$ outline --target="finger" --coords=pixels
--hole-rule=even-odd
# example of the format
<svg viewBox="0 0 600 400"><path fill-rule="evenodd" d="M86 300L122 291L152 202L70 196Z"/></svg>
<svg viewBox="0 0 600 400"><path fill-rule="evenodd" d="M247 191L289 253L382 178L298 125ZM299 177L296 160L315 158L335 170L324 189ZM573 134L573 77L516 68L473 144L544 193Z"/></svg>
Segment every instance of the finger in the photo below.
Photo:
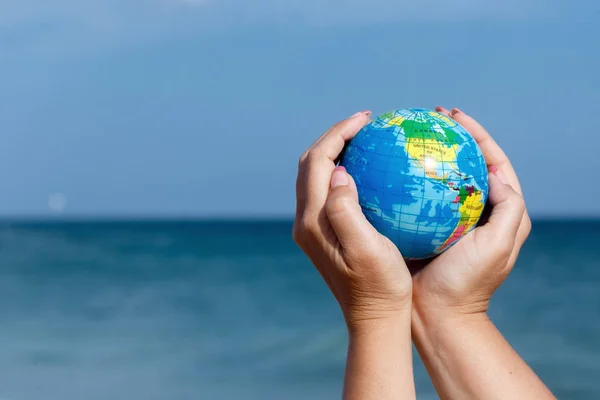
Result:
<svg viewBox="0 0 600 400"><path fill-rule="evenodd" d="M310 151L311 151L313 147L319 143L323 137L327 135L330 131L336 127L340 123L337 123L328 130L317 139L301 156L298 163L298 172L296 182L296 215L301 215L305 207L306 195L306 160Z"/></svg>
<svg viewBox="0 0 600 400"><path fill-rule="evenodd" d="M305 182L305 213L311 213L311 215L317 215L323 208L327 199L330 181L335 165L334 160L340 155L347 141L354 137L366 124L369 120L369 113L363 113L354 116L342 122L333 129L325 136L321 140L309 153L306 160Z"/></svg>
<svg viewBox="0 0 600 400"><path fill-rule="evenodd" d="M489 165L493 165L500 167L509 160L506 155L493 139L489 133L474 119L465 113L455 107L449 115L467 130L474 138L480 147Z"/></svg>
<svg viewBox="0 0 600 400"><path fill-rule="evenodd" d="M299 164L302 164L307 159L308 155L311 151L313 149L326 137L334 130L340 125L351 119L356 117L360 117L365 115L370 118L371 112L367 110L364 111L358 112L353 115L345 120L343 120L335 124L331 127L309 146L305 152L300 156Z"/></svg>
<svg viewBox="0 0 600 400"><path fill-rule="evenodd" d="M451 116L450 113L450 111L445 108L441 106L437 106L435 109L436 111L449 117Z"/></svg>
<svg viewBox="0 0 600 400"><path fill-rule="evenodd" d="M516 245L517 249L521 249L520 248L528 237L531 230L531 221L527 211L526 206L525 208L519 228L517 235ZM498 178L501 182L505 184L509 184L522 197L521 191L516 189L512 184L511 181L502 170L494 166L493 165L490 169L491 174L487 175L489 176L493 175ZM510 261L513 263L517 259Z"/></svg>
<svg viewBox="0 0 600 400"><path fill-rule="evenodd" d="M337 129L342 124L348 120L349 119L343 121L339 122L334 125L316 140L301 156L298 163L298 172L296 182L296 214L301 215L305 208L307 188L306 187L306 167L308 156L319 143L333 131ZM364 116L370 117L371 113L370 111L363 111L355 114L348 119Z"/></svg>
<svg viewBox="0 0 600 400"><path fill-rule="evenodd" d="M526 212L525 212L517 234L517 236L513 250L511 255L507 264L507 268L512 269L516 262L520 251L522 247L527 239L531 230L531 221L529 217Z"/></svg>
<svg viewBox="0 0 600 400"><path fill-rule="evenodd" d="M349 175L349 182L348 186L352 195L353 200L357 203L359 203L359 201L358 190L355 182L351 175L350 177ZM342 170L346 171L345 167L337 167Z"/></svg>
<svg viewBox="0 0 600 400"><path fill-rule="evenodd" d="M498 169L498 173L502 180L509 184L514 190L522 196L523 192L517 175L508 157L487 131L474 119L455 107L451 113L451 117L464 127L471 134L478 144L488 165L492 165ZM527 210L525 210L519 228L516 245L519 250L529 235L531 228L531 222ZM514 264L518 250L513 259L511 258L510 263Z"/></svg>
<svg viewBox="0 0 600 400"><path fill-rule="evenodd" d="M363 213L358 201L358 196L356 191L356 187L351 176L347 173L343 167L337 167L333 173L330 181L331 187L326 205L326 211L329 221L335 232L339 242L343 249L345 254L350 256L359 254L364 257L365 254L372 253L376 248L379 238L379 234L376 230L368 221Z"/></svg>
<svg viewBox="0 0 600 400"><path fill-rule="evenodd" d="M474 119L465 113L455 107L451 112L450 116L466 129L476 141L482 152L487 164L495 166L505 174L510 184L518 193L522 194L521 187L517 176L507 156L498 144L494 140L490 134Z"/></svg>
<svg viewBox="0 0 600 400"><path fill-rule="evenodd" d="M369 121L371 113L370 111L364 111L358 113L336 125L325 134L311 149L307 154L307 158L317 155L318 156L324 156L333 161L338 157L343 149L346 142L354 137Z"/></svg>
<svg viewBox="0 0 600 400"><path fill-rule="evenodd" d="M497 169L493 168L493 172L489 176L490 196L489 194L490 203L493 207L489 220L486 224L476 229L477 235L484 235L484 242L496 247L496 251L500 252L507 257L507 261L515 251L518 233L525 211L525 206L522 196L513 189L512 186L502 181L497 173Z"/></svg>

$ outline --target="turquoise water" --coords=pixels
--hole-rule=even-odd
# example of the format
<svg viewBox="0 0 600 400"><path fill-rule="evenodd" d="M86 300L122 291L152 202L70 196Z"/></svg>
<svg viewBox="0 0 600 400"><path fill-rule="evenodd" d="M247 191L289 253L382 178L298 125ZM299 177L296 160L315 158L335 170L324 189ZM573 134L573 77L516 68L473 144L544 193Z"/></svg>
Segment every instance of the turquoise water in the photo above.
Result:
<svg viewBox="0 0 600 400"><path fill-rule="evenodd" d="M146 222L0 223L0 319L0 399L10 400L253 399L339 399L346 347L345 328L336 304L314 269L291 240L291 222ZM600 399L600 222L541 222L536 223L515 270L492 302L491 315L507 338L561 399ZM416 381L420 400L437 398L420 361L416 359Z"/></svg>

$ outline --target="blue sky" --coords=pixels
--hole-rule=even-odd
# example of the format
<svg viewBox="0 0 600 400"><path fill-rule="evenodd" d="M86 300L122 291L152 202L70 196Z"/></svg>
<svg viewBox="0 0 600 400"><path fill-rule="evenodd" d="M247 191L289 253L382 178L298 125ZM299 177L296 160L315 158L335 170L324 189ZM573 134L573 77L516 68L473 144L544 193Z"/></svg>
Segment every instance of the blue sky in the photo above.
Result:
<svg viewBox="0 0 600 400"><path fill-rule="evenodd" d="M0 0L0 215L49 215L53 206L68 215L291 216L294 209L294 188L297 157L331 123L366 108L378 113L404 107L457 106L479 119L509 154L521 178L532 215L600 215L600 188L597 177L600 166L600 123L595 122L600 108L600 53L598 49L600 5L595 1L506 0L499 5L475 0L448 1L266 0L153 0L57 1Z"/></svg>

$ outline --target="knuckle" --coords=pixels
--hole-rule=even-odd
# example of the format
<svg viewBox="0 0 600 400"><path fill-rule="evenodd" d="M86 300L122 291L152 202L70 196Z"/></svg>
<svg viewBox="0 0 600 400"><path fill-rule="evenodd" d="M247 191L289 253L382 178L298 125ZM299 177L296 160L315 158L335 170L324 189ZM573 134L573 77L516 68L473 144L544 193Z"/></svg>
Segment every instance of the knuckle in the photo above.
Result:
<svg viewBox="0 0 600 400"><path fill-rule="evenodd" d="M302 154L298 159L297 163L297 167L299 170L302 166L304 162L304 154Z"/></svg>
<svg viewBox="0 0 600 400"><path fill-rule="evenodd" d="M516 192L512 192L508 199L509 204L513 207L521 212L525 212L525 204L523 196L522 196Z"/></svg>
<svg viewBox="0 0 600 400"><path fill-rule="evenodd" d="M330 133L338 128L345 120L339 120L332 125L330 127L326 133Z"/></svg>
<svg viewBox="0 0 600 400"><path fill-rule="evenodd" d="M309 151L306 156L306 162L308 163L312 163L321 157L321 155L319 151L315 149L313 149Z"/></svg>
<svg viewBox="0 0 600 400"><path fill-rule="evenodd" d="M311 238L315 236L316 231L316 225L308 216L303 216L296 220L293 228L292 233L294 241L298 244L303 244L307 242Z"/></svg>
<svg viewBox="0 0 600 400"><path fill-rule="evenodd" d="M327 213L330 215L336 215L346 213L352 206L352 200L348 196L340 195L332 195L327 202L326 207Z"/></svg>
<svg viewBox="0 0 600 400"><path fill-rule="evenodd" d="M298 165L299 167L303 165L306 160L308 156L309 150L305 150L300 156L298 160Z"/></svg>
<svg viewBox="0 0 600 400"><path fill-rule="evenodd" d="M295 243L300 244L302 240L301 230L300 229L298 223L294 223L292 230L292 237Z"/></svg>
<svg viewBox="0 0 600 400"><path fill-rule="evenodd" d="M495 258L504 261L509 259L512 253L513 247L513 243L510 242L506 240L501 240L503 241L498 241L496 242L495 251Z"/></svg>
<svg viewBox="0 0 600 400"><path fill-rule="evenodd" d="M526 238L530 235L532 228L532 223L530 217L527 215L525 215L523 219L522 226L524 238Z"/></svg>

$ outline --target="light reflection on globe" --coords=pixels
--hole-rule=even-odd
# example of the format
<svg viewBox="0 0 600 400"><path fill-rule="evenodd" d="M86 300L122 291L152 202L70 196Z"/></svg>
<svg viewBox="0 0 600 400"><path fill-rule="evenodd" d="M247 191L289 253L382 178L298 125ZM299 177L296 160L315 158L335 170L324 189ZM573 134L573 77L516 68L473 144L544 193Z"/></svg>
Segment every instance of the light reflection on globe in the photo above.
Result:
<svg viewBox="0 0 600 400"><path fill-rule="evenodd" d="M378 231L390 239L407 259L424 259L440 254L452 246L473 229L479 221L488 197L488 174L485 160L478 145L469 133L454 120L433 110L415 108L398 110L381 115L364 127L348 145L341 158L340 165L344 166L357 184L360 204L366 217Z"/></svg>

